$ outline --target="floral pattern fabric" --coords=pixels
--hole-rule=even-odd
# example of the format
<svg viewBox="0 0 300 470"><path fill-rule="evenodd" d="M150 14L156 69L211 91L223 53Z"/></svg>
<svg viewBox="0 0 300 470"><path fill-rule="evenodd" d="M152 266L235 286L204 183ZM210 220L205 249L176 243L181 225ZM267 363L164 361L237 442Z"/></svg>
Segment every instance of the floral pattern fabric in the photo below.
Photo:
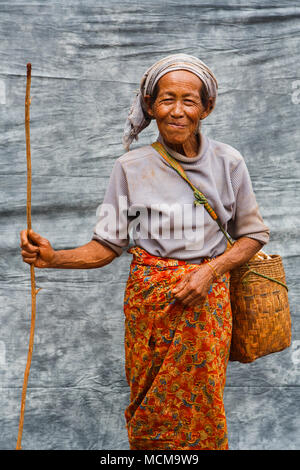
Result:
<svg viewBox="0 0 300 470"><path fill-rule="evenodd" d="M186 307L172 296L171 291L184 275L193 270L199 269L199 265L188 264L184 261L153 256L137 246L128 250L133 256L125 292L124 304L125 324L125 362L126 376L130 389L130 403L125 412L130 449L135 450L164 449L175 450L228 450L228 444L226 420L223 399L227 365L229 357L232 323L229 288L230 274L226 273L212 285L205 300L194 307ZM207 262L210 258L204 258L203 263Z"/></svg>

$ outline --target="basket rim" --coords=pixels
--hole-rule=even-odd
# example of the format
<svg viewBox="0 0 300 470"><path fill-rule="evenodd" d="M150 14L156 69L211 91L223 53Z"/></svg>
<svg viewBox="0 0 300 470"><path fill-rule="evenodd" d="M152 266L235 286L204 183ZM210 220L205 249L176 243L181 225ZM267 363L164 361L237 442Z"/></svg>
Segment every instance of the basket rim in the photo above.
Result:
<svg viewBox="0 0 300 470"><path fill-rule="evenodd" d="M274 255L269 255L273 258L250 261L230 271L231 279L232 282L238 282L248 271L248 282L257 282L262 283L263 278L258 279L258 277L255 273L251 272L252 270L277 280L286 284L286 279L285 272L281 257L281 256L276 254ZM265 282L269 282L267 278Z"/></svg>
<svg viewBox="0 0 300 470"><path fill-rule="evenodd" d="M245 270L249 269L246 265L250 267L265 265L279 265L283 266L282 258L279 254L275 254L273 255L268 255L272 257L268 259L255 260L251 260L251 259L240 266L231 270L231 272L242 269L246 269Z"/></svg>

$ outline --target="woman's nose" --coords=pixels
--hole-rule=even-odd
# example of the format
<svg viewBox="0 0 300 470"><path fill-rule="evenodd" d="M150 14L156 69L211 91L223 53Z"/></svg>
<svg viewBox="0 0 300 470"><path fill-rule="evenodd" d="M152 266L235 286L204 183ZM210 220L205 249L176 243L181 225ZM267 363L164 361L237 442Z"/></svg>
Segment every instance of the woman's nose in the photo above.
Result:
<svg viewBox="0 0 300 470"><path fill-rule="evenodd" d="M181 101L176 101L174 104L174 105L171 110L171 115L174 117L181 117L183 114L183 108L182 103L179 102Z"/></svg>

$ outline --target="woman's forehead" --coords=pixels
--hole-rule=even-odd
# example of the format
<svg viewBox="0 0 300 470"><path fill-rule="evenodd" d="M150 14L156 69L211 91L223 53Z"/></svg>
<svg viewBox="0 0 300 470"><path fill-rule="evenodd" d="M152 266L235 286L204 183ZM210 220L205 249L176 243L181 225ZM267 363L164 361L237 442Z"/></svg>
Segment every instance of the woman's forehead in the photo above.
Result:
<svg viewBox="0 0 300 470"><path fill-rule="evenodd" d="M182 91L180 92L199 93L202 86L202 82L200 78L192 72L184 70L177 70L175 71L171 71L162 76L158 81L159 91L162 92L162 91L175 92Z"/></svg>

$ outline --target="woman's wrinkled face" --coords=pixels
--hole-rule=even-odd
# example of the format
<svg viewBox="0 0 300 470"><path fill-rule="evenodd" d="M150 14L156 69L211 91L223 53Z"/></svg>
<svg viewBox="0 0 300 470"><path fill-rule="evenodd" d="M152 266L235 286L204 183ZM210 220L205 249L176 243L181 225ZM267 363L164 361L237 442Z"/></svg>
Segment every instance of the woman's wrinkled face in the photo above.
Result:
<svg viewBox="0 0 300 470"><path fill-rule="evenodd" d="M195 137L198 129L199 121L208 115L211 108L205 109L201 101L200 92L203 85L201 80L194 74L188 71L182 70L168 72L158 81L158 92L154 103L151 103L151 98L148 96L144 98L147 104L147 110L150 116L156 120L158 128L165 142L174 146L182 145L186 143L191 139Z"/></svg>

